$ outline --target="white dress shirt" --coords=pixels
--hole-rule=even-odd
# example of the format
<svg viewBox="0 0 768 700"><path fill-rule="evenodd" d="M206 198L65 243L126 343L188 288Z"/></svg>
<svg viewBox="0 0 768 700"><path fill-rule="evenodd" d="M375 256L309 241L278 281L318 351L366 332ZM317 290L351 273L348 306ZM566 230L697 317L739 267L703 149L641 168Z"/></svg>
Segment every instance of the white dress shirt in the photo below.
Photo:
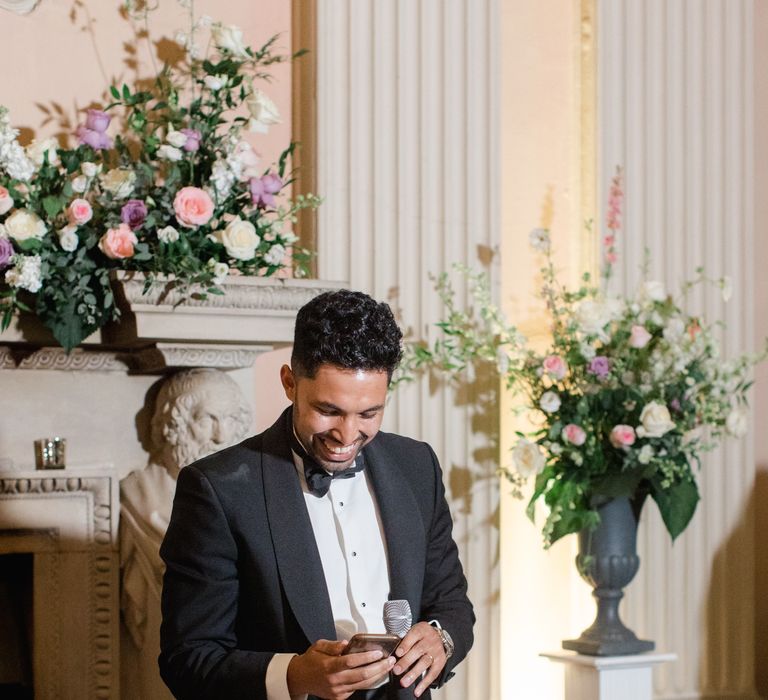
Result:
<svg viewBox="0 0 768 700"><path fill-rule="evenodd" d="M327 494L322 497L315 496L308 490L301 458L293 453L314 535L320 556L333 614L337 639L350 639L356 632L384 633L383 606L389 595L389 573L386 546L380 515L371 484L364 469L351 477L333 479ZM287 667L294 654L281 653L274 656L267 669L266 686L268 700L296 700L307 696L290 696L287 685Z"/></svg>

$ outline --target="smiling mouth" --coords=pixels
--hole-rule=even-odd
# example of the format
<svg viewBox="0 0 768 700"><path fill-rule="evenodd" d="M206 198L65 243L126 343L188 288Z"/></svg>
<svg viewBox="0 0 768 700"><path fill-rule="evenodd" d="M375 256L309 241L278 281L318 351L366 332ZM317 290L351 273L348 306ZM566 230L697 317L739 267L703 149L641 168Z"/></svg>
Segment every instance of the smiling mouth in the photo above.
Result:
<svg viewBox="0 0 768 700"><path fill-rule="evenodd" d="M330 444L325 438L317 436L317 439L328 454L335 457L345 460L354 455L356 450L362 442L362 438L357 439L352 444L342 446Z"/></svg>

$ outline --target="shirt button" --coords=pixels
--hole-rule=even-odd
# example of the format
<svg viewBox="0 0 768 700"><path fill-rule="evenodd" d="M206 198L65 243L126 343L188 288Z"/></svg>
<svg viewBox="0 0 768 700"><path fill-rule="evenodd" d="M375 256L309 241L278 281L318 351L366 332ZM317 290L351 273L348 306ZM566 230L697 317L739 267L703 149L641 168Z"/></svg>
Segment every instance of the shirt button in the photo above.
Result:
<svg viewBox="0 0 768 700"><path fill-rule="evenodd" d="M361 605L362 607L366 607L366 603L364 602L362 602Z"/></svg>
<svg viewBox="0 0 768 700"><path fill-rule="evenodd" d="M352 554L352 557L356 557L357 555L358 554L354 551L350 554Z"/></svg>
<svg viewBox="0 0 768 700"><path fill-rule="evenodd" d="M339 504L340 507L343 507L344 506L344 502L342 501L340 501Z"/></svg>

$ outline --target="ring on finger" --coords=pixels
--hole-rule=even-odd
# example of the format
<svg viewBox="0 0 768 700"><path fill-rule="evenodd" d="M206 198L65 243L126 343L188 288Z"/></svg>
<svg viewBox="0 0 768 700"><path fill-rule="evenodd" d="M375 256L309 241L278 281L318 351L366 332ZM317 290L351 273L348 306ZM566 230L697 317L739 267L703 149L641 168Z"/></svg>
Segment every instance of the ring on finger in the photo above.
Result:
<svg viewBox="0 0 768 700"><path fill-rule="evenodd" d="M435 659L434 658L431 654L425 653L423 656L427 657L429 660L429 666L431 666L434 662Z"/></svg>

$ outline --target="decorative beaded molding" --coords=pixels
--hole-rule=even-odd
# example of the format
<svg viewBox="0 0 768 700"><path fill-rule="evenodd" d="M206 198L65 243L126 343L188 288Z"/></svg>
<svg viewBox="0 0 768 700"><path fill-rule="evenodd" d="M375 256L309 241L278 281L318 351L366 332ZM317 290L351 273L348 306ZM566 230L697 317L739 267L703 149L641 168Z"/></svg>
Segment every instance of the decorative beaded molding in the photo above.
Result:
<svg viewBox="0 0 768 700"><path fill-rule="evenodd" d="M41 530L53 544L53 551L34 552L41 561L35 565L35 587L46 604L41 612L45 626L40 649L35 652L43 657L40 677L36 679L36 691L43 699L72 695L63 691L72 684L87 684L88 690L80 696L106 699L119 697L118 583L117 522L119 506L116 477L107 475L56 475L29 473L25 475L0 477L0 505L5 501L22 501L29 498L39 501L34 507L40 507L40 499L72 498L81 495L86 497L88 522L84 523L87 534L73 546L72 542L56 546L62 535L58 528ZM63 660L67 652L66 645L75 642L63 636L69 631L64 622L61 591L64 586L79 586L88 593L89 615L78 632L87 643L87 666L89 677L79 677ZM86 579L75 583L65 578L71 575L73 564L66 565L67 557L71 557ZM23 529L9 529L8 534L25 533ZM35 515L23 516L34 522ZM83 566L83 555L88 565Z"/></svg>
<svg viewBox="0 0 768 700"><path fill-rule="evenodd" d="M339 283L298 280L276 280L261 278L234 278L220 286L226 294L220 295L208 294L205 299L193 298L174 289L169 290L165 281L160 279L144 294L144 276L128 276L124 273L117 275L126 301L131 305L144 305L173 307L181 304L187 307L203 307L216 308L282 311L295 311L319 294L343 287L344 283Z"/></svg>
<svg viewBox="0 0 768 700"><path fill-rule="evenodd" d="M0 347L0 369L62 370L77 371L103 371L124 372L128 370L128 365L116 357L115 353L74 349L69 355L60 347L47 347L36 350L27 356L21 356L18 352L14 354L8 347Z"/></svg>
<svg viewBox="0 0 768 700"><path fill-rule="evenodd" d="M136 371L144 373L152 373L174 368L181 368L204 367L228 370L251 367L259 354L270 349L270 345L257 348L219 345L189 345L162 343L157 343L154 347L143 349L133 352L130 356L131 367Z"/></svg>
<svg viewBox="0 0 768 700"><path fill-rule="evenodd" d="M38 3L39 0L0 0L0 9L4 9L19 14L26 14L32 11Z"/></svg>

